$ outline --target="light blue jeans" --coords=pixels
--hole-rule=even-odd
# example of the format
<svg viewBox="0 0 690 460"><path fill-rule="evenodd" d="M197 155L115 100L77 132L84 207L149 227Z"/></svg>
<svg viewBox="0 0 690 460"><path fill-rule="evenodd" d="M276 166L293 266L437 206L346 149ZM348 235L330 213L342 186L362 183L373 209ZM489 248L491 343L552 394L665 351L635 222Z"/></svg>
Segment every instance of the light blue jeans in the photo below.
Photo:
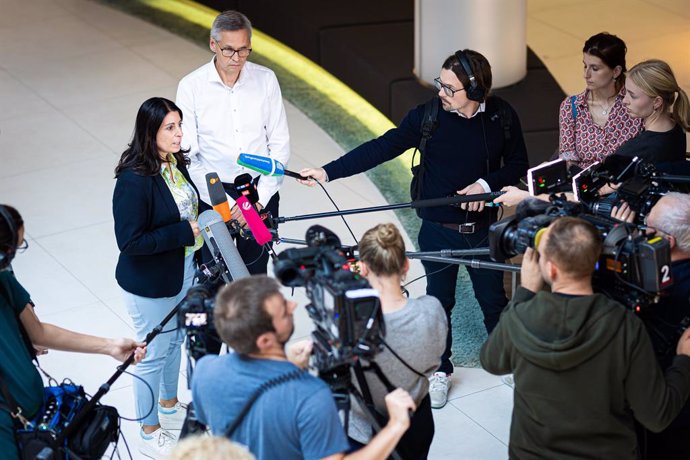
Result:
<svg viewBox="0 0 690 460"><path fill-rule="evenodd" d="M178 328L177 318L175 315L148 345L145 359L136 365L134 374L141 378L150 386L151 391L139 378L135 378L133 384L137 417L143 425L155 425L159 424L158 413L158 398L165 400L174 399L177 395L177 391L181 358L181 345L184 338L183 331ZM184 278L181 291L175 297L153 298L138 296L122 290L123 299L133 323L138 340L143 340L185 296L192 284L195 272L193 254L185 258ZM153 400L150 396L153 391Z"/></svg>

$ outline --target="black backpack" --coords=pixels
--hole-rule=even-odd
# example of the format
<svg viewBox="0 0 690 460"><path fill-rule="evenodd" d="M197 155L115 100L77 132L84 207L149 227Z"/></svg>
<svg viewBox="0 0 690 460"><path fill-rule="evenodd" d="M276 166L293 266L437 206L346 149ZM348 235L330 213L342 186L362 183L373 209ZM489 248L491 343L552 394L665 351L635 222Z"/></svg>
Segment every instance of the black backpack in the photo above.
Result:
<svg viewBox="0 0 690 460"><path fill-rule="evenodd" d="M410 196L413 201L421 199L422 184L424 177L424 155L426 151L426 144L431 137L437 125L439 98L434 97L425 103L424 112L420 129L422 134L419 146L415 150L411 162L411 166L412 180L410 186ZM507 104L503 99L496 97L489 97L486 102L490 99L498 104L498 109L497 113L500 119L502 129L505 141L509 141L511 138L510 130L512 122L512 116ZM420 162L416 165L413 164L418 150L420 154ZM418 216L421 208L416 208Z"/></svg>

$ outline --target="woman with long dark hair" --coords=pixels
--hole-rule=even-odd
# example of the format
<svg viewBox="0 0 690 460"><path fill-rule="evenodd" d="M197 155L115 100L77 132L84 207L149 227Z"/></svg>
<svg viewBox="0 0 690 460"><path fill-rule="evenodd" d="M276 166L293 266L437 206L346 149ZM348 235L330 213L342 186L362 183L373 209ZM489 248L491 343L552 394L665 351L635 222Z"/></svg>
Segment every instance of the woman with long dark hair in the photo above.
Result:
<svg viewBox="0 0 690 460"><path fill-rule="evenodd" d="M133 139L123 154L115 170L116 182L113 198L113 210L117 243L121 250L116 270L116 279L123 291L123 297L138 337L143 338L181 301L192 284L195 270L194 254L203 244L197 222L198 210L198 193L186 169L188 161L180 147L182 136L182 112L174 103L164 98L154 97L144 102L138 111ZM163 458L169 453L177 438L167 430L179 430L186 413L186 406L178 401L177 392L183 335L174 316L161 333L148 346L147 356L137 368L134 389L137 414L141 421L139 452L151 458Z"/></svg>
<svg viewBox="0 0 690 460"><path fill-rule="evenodd" d="M558 152L560 157L583 169L615 152L620 145L639 134L643 127L641 120L632 118L623 105L625 93L626 52L627 48L623 40L612 34L603 32L590 37L585 43L583 49L583 74L586 84L586 90L577 95L568 97L561 103L559 114L559 147Z"/></svg>

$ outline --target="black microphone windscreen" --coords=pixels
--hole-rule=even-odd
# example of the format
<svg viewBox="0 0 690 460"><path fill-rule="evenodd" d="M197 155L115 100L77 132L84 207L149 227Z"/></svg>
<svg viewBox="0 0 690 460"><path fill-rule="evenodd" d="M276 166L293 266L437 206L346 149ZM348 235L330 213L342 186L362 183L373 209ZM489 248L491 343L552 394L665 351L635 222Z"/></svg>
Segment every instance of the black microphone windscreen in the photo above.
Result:
<svg viewBox="0 0 690 460"><path fill-rule="evenodd" d="M522 201L518 204L516 209L515 216L518 221L520 221L525 218L539 215L544 214L547 208L551 206L551 203L532 197L528 197Z"/></svg>
<svg viewBox="0 0 690 460"><path fill-rule="evenodd" d="M223 274L224 281L228 282L249 276L248 270L238 250L233 241L229 231L219 212L208 210L200 214L198 219L198 223L201 230L202 236L210 251L214 256L219 255L222 259L232 279L229 279L226 274Z"/></svg>

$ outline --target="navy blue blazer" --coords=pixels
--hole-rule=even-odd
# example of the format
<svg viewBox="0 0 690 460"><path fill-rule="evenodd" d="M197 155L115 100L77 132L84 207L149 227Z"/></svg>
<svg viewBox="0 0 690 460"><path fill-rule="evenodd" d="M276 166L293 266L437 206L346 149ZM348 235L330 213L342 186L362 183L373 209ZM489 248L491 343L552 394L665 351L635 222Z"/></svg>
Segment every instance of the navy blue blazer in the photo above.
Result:
<svg viewBox="0 0 690 460"><path fill-rule="evenodd" d="M184 247L194 245L194 236L189 222L180 220L180 213L169 188L160 174L153 176L138 175L130 169L120 172L116 182L113 198L113 212L115 224L115 234L120 253L116 269L116 280L123 289L135 295L152 298L171 297L176 295L181 291L184 274ZM178 163L178 168L197 192L184 164Z"/></svg>

